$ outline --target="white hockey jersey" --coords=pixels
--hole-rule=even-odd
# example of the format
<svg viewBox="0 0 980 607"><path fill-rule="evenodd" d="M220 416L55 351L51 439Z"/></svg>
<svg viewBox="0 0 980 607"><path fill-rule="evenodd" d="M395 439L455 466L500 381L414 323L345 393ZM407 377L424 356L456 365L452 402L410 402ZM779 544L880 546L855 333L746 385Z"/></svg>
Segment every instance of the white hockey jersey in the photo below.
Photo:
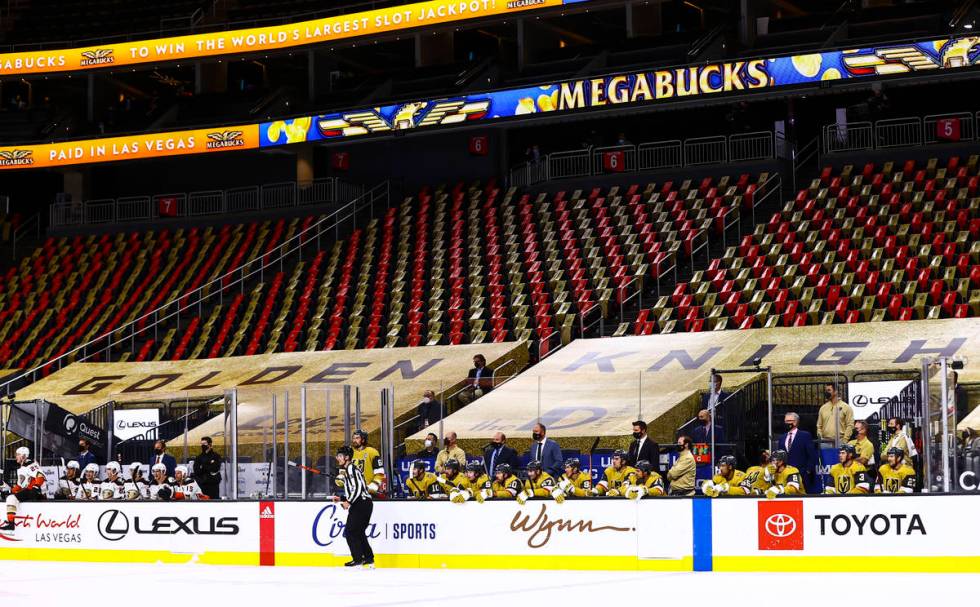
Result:
<svg viewBox="0 0 980 607"><path fill-rule="evenodd" d="M80 485L80 479L76 477L68 480L67 476L62 476L58 481L55 497L58 499L66 499L73 500L77 498Z"/></svg>
<svg viewBox="0 0 980 607"><path fill-rule="evenodd" d="M149 482L142 478L134 481L132 478L125 481L124 488L125 499L130 500L144 500L149 499Z"/></svg>
<svg viewBox="0 0 980 607"><path fill-rule="evenodd" d="M121 478L117 478L115 481L107 479L103 480L99 489L99 500L103 501L120 500L124 498L124 482Z"/></svg>
<svg viewBox="0 0 980 607"><path fill-rule="evenodd" d="M191 479L186 479L181 483L174 483L174 500L189 500L191 501L204 499L208 499L203 493L195 480Z"/></svg>
<svg viewBox="0 0 980 607"><path fill-rule="evenodd" d="M163 500L168 501L173 499L173 478L168 478L165 482L159 483L154 479L148 486L148 491L149 499L154 500ZM164 495L160 494L161 490L165 488Z"/></svg>
<svg viewBox="0 0 980 607"><path fill-rule="evenodd" d="M43 489L45 478L40 466L32 460L27 460L18 468L17 475L17 484L22 489L36 488Z"/></svg>
<svg viewBox="0 0 980 607"><path fill-rule="evenodd" d="M80 482L78 490L76 494L76 500L89 501L98 499L99 493L103 482L97 478L90 481L85 479Z"/></svg>

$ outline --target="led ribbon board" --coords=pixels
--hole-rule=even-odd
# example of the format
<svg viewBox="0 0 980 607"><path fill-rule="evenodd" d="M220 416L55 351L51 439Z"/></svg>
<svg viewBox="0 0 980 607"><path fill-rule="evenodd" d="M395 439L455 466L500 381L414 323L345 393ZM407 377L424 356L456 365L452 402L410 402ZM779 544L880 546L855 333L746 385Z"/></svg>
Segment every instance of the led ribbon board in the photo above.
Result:
<svg viewBox="0 0 980 607"><path fill-rule="evenodd" d="M0 147L0 169L42 167L275 146L305 142L348 139L366 135L424 129L464 123L483 124L530 115L565 113L611 106L638 106L711 95L740 93L837 80L848 80L969 68L980 63L980 37L972 36L800 55L742 60L581 79L453 97L438 98L239 126L48 144Z"/></svg>
<svg viewBox="0 0 980 607"><path fill-rule="evenodd" d="M0 76L79 71L109 67L124 66L245 53L280 50L302 46L407 30L416 28L557 7L591 0L431 0L416 3L288 24L74 48L0 54Z"/></svg>

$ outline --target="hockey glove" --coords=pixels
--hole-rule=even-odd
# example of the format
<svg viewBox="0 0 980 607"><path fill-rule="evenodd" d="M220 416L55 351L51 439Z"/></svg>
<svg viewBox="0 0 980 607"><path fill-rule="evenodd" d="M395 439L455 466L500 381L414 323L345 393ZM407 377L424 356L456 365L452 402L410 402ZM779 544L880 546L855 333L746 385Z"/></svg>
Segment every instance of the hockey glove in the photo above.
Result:
<svg viewBox="0 0 980 607"><path fill-rule="evenodd" d="M520 505L524 505L531 496L527 491L522 491L516 495L515 499Z"/></svg>
<svg viewBox="0 0 980 607"><path fill-rule="evenodd" d="M555 488L551 490L551 495L556 503L561 504L565 501L565 493L559 488Z"/></svg>

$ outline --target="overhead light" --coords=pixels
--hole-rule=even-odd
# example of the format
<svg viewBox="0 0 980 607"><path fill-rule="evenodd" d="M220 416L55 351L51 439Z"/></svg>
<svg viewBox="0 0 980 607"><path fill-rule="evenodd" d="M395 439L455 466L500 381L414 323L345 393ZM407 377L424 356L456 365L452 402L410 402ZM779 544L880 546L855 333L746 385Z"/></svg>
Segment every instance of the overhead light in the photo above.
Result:
<svg viewBox="0 0 980 607"><path fill-rule="evenodd" d="M973 24L971 23L967 23L963 25L964 29L968 29L968 30L973 28Z"/></svg>

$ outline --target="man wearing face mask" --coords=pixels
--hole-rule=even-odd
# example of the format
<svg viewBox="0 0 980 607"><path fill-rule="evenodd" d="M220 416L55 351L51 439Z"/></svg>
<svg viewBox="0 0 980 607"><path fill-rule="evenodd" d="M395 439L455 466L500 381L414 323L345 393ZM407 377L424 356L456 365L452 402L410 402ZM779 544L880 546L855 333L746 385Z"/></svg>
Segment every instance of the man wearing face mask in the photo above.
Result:
<svg viewBox="0 0 980 607"><path fill-rule="evenodd" d="M157 440L154 444L154 454L151 466L154 464L163 464L166 468L166 475L169 477L173 477L177 463L175 458L167 453L166 452L166 443L162 440Z"/></svg>
<svg viewBox="0 0 980 607"><path fill-rule="evenodd" d="M416 453L415 459L432 460L433 464L438 454L438 439L436 434L430 432L425 437L423 449Z"/></svg>
<svg viewBox="0 0 980 607"><path fill-rule="evenodd" d="M488 444L483 454L485 468L489 477L493 475L497 464L504 463L510 465L512 469L516 469L520 468L520 463L517 451L506 444L506 436L501 432L497 432L493 437L492 441Z"/></svg>
<svg viewBox="0 0 980 607"><path fill-rule="evenodd" d="M635 467L638 461L646 461L650 463L655 471L659 471L659 447L657 443L648 436L646 421L638 420L633 422L632 427L632 435L633 439L627 452L627 462L629 466Z"/></svg>
<svg viewBox="0 0 980 607"><path fill-rule="evenodd" d="M221 477L222 458L212 448L212 439L206 436L201 438L201 453L193 461L193 477L200 488L202 493L210 499L220 499L219 488Z"/></svg>
<svg viewBox="0 0 980 607"><path fill-rule="evenodd" d="M786 433L778 439L778 449L787 453L787 464L799 470L803 478L804 486L818 493L823 489L817 487L813 475L818 462L818 458L812 435L808 432L799 428L799 415L793 412L787 412L784 417Z"/></svg>
<svg viewBox="0 0 980 607"><path fill-rule="evenodd" d="M560 478L563 467L563 461L561 449L556 441L546 438L546 427L539 422L532 428L532 441L530 449L530 460L541 462L542 469L554 478Z"/></svg>
<svg viewBox="0 0 980 607"><path fill-rule="evenodd" d="M825 385L825 396L828 400L819 409L817 424L817 433L819 440L832 442L837 445L844 444L850 440L854 424L854 415L853 410L849 404L839 399L836 387L832 382Z"/></svg>
<svg viewBox="0 0 980 607"><path fill-rule="evenodd" d="M432 424L438 422L442 417L442 403L435 398L435 393L431 390L427 390L423 393L423 397L418 406L419 425L417 429L421 430Z"/></svg>
<svg viewBox="0 0 980 607"><path fill-rule="evenodd" d="M457 436L455 432L449 432L444 439L444 448L437 454L435 465L435 471L437 475L443 474L447 460L453 459L461 463L467 461L465 452L461 448L457 446Z"/></svg>
<svg viewBox="0 0 980 607"><path fill-rule="evenodd" d="M912 457L918 454L911 438L906 434L904 420L898 417L891 417L887 422L888 441L883 449L886 453L893 449L900 449L903 453L902 464L909 466L913 465Z"/></svg>
<svg viewBox="0 0 980 607"><path fill-rule="evenodd" d="M78 461L81 470L84 470L88 464L98 464L96 456L91 450L90 444L88 440L80 437L79 442L79 454L76 461Z"/></svg>
<svg viewBox="0 0 980 607"><path fill-rule="evenodd" d="M466 382L466 387L460 392L458 397L462 404L466 405L483 395L491 391L493 387L494 370L487 366L485 357L481 354L478 354L473 357L474 368L470 370Z"/></svg>

